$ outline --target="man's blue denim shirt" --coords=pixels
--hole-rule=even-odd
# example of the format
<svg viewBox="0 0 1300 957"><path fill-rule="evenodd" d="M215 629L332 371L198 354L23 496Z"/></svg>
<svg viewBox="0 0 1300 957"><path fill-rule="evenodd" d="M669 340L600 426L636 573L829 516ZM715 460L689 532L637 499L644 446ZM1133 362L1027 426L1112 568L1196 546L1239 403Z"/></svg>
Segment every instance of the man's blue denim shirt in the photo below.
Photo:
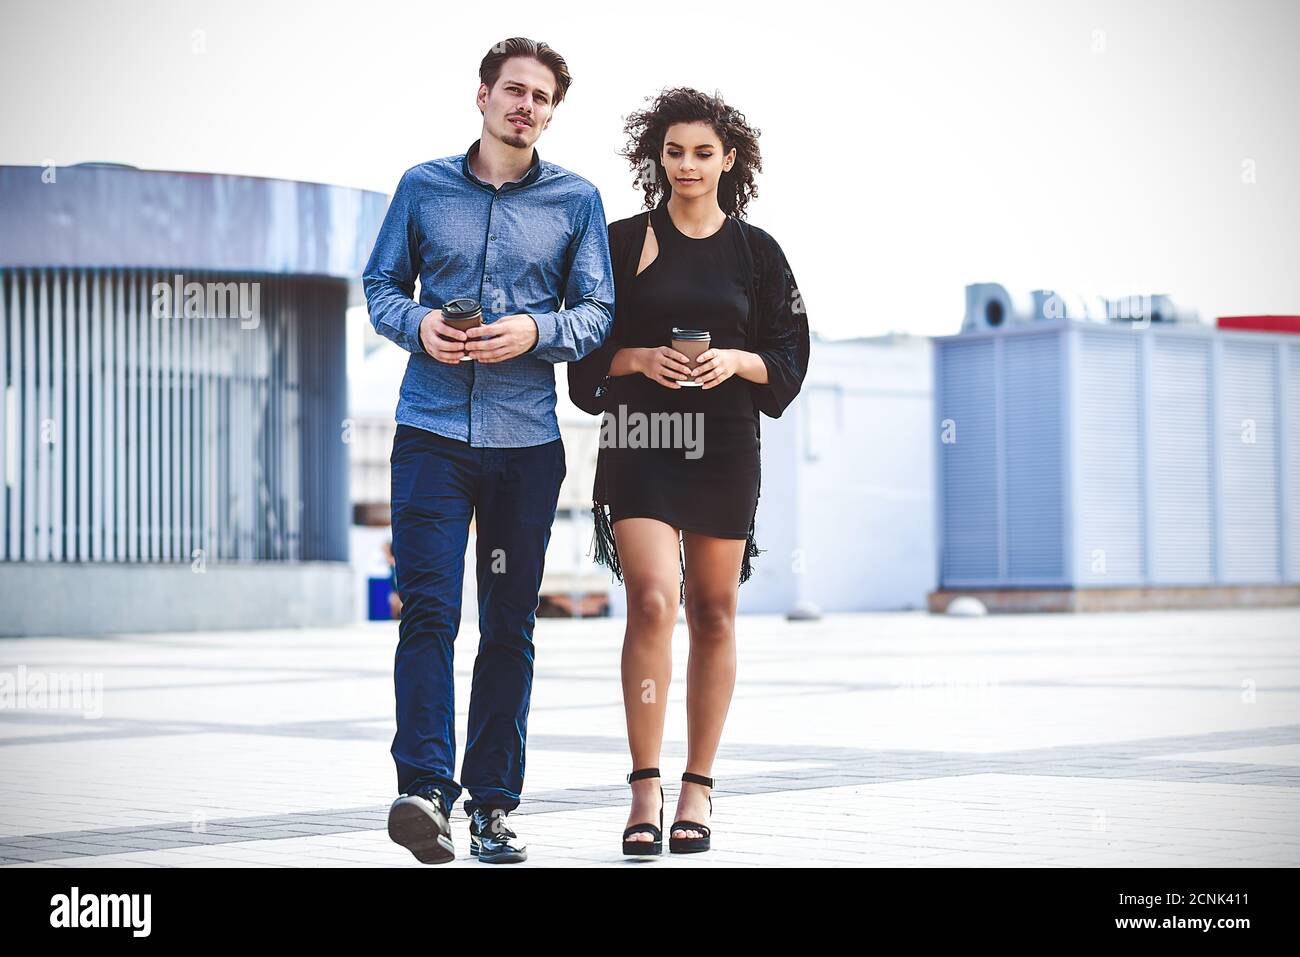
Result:
<svg viewBox="0 0 1300 957"><path fill-rule="evenodd" d="M430 161L407 170L401 177L363 276L371 322L379 333L410 352L395 415L397 421L480 447L527 447L558 439L554 362L575 361L600 346L613 324L614 287L604 210L597 187L582 177L534 154L533 165L521 179L495 188L475 177L468 162L480 147L477 139L464 154ZM440 363L425 352L417 335L420 321L427 312L462 296L480 300L485 324L509 315L530 314L538 326L539 340L529 352L497 363ZM420 281L419 303L412 300L417 274Z"/></svg>

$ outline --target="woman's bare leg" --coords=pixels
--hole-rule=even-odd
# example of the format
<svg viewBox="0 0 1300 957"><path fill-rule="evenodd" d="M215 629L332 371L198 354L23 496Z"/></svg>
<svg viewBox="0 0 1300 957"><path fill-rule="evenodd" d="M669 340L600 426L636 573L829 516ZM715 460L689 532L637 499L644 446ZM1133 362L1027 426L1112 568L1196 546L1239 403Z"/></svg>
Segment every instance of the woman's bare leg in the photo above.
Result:
<svg viewBox="0 0 1300 957"><path fill-rule="evenodd" d="M736 670L735 620L740 572L746 540L722 539L685 531L683 537L686 579L685 599L690 641L687 677L688 748L686 770L709 777L734 689ZM692 820L707 824L709 816L708 787L683 780L674 820ZM675 836L689 838L703 837L703 832L688 828L672 832Z"/></svg>
<svg viewBox="0 0 1300 957"><path fill-rule="evenodd" d="M622 656L622 682L632 769L659 766L668 691L671 675L671 643L679 606L680 584L680 532L668 524L651 518L627 518L614 523L613 527L626 590L627 620ZM626 826L659 820L661 779L650 778L632 782L632 804ZM654 840L649 832L634 832L628 840Z"/></svg>

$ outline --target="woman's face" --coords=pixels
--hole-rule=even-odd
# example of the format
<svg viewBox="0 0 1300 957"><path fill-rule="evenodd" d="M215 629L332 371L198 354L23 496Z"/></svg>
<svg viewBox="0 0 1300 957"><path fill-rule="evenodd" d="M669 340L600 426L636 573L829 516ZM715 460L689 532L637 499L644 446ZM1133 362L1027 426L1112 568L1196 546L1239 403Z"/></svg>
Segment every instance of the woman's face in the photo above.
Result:
<svg viewBox="0 0 1300 957"><path fill-rule="evenodd" d="M724 154L720 140L712 125L706 122L675 123L667 130L660 159L674 194L683 199L692 199L704 196L715 196L722 172L730 170L736 159L735 148Z"/></svg>

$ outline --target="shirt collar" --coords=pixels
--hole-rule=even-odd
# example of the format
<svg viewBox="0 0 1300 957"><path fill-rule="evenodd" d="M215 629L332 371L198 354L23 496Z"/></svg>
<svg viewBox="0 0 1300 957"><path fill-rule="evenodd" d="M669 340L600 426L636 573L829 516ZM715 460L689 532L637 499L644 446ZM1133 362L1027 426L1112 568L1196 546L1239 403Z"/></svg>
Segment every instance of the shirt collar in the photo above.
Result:
<svg viewBox="0 0 1300 957"><path fill-rule="evenodd" d="M534 145L532 163L527 172L518 180L505 183L501 186L502 191L507 188L519 188L531 184L540 174L540 154ZM476 139L466 152L462 161L462 169L464 174L470 181L490 189L497 189L491 185L480 180L473 172L470 163L471 158L477 154L482 139Z"/></svg>

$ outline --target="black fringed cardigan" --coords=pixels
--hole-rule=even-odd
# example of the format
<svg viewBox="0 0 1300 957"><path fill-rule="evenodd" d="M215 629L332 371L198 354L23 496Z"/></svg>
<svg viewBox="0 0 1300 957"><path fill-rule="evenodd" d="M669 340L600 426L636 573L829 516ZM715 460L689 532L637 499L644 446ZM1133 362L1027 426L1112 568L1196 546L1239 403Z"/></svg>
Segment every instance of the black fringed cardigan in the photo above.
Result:
<svg viewBox="0 0 1300 957"><path fill-rule="evenodd" d="M767 232L733 216L738 229L732 230L743 259L749 266L747 293L749 304L747 350L759 354L767 368L768 383L750 383L755 399L757 429L760 411L774 418L779 417L799 393L807 370L810 347L809 327L805 310L795 279L781 247ZM569 394L576 407L595 415L617 408L620 377L607 375L612 359L628 338L617 305L634 277L642 254L649 215L647 211L607 225L615 286L615 319L604 344L578 362L567 364ZM598 452L593 498L595 561L611 569L618 582L624 580L609 516L604 449ZM755 518L751 518L739 583L747 582L752 572L750 559L761 554L754 541ZM684 557L679 555L682 573L680 601L685 602Z"/></svg>

